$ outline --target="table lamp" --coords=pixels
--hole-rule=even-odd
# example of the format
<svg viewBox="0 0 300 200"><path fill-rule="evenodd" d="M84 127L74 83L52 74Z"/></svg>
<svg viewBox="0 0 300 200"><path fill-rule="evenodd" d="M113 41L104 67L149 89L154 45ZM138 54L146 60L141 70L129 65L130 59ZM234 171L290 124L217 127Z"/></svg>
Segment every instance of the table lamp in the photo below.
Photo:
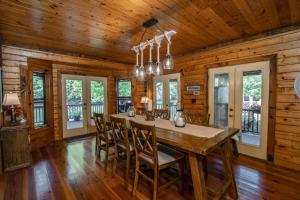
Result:
<svg viewBox="0 0 300 200"><path fill-rule="evenodd" d="M141 103L146 104L148 103L148 97L144 96L141 98Z"/></svg>
<svg viewBox="0 0 300 200"><path fill-rule="evenodd" d="M146 106L148 103L149 98L146 96L142 96L141 99L140 103L144 104L145 113L147 111L147 107Z"/></svg>
<svg viewBox="0 0 300 200"><path fill-rule="evenodd" d="M7 93L4 95L3 104L5 106L10 106L11 112L11 125L16 125L16 120L15 109L15 105L20 105L20 101L19 100L18 95L19 94L15 93L9 92L11 93Z"/></svg>

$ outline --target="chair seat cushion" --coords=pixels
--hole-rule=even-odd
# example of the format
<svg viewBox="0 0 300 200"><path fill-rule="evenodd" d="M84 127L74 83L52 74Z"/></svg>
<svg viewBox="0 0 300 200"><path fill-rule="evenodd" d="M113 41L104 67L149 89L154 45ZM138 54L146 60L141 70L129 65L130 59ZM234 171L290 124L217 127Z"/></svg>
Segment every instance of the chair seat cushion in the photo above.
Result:
<svg viewBox="0 0 300 200"><path fill-rule="evenodd" d="M171 148L164 145L158 145L158 152L157 150L158 158L158 165L161 166L170 163L172 163L183 158L184 158L184 154L176 150ZM139 156L141 159L149 163L150 164L154 164L153 161L153 159L149 156L143 153L140 153Z"/></svg>
<svg viewBox="0 0 300 200"><path fill-rule="evenodd" d="M108 132L107 130L105 134L108 134L108 139L111 140L113 139L113 135L112 130L109 130ZM105 138L105 137L104 133L100 133L100 137Z"/></svg>
<svg viewBox="0 0 300 200"><path fill-rule="evenodd" d="M120 143L119 145L118 143L118 147L119 147L124 150L126 150L126 146L125 145ZM129 146L130 152L134 151L134 149L132 145L130 143Z"/></svg>

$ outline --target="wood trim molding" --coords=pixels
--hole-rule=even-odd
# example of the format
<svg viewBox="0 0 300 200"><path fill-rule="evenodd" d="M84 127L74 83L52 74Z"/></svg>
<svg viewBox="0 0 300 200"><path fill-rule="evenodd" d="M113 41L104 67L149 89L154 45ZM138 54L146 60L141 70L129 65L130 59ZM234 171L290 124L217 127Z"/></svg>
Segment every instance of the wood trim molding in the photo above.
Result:
<svg viewBox="0 0 300 200"><path fill-rule="evenodd" d="M83 67L82 71L77 71L70 69L57 69L56 75L57 77L57 84L56 82L57 88L57 112L58 118L57 123L58 131L54 131L56 132L56 136L58 136L59 137L55 139L63 140L63 136L62 109L62 99L61 80L62 74L70 74L88 76L97 76L106 77L107 79L107 97L108 99L112 90L115 96L114 84L115 86L115 81L113 81L114 85L112 86L111 87L110 79L115 77L111 74L115 73L113 71L107 72L109 71L100 71L96 69L93 71L86 70ZM112 99L112 101L108 101L108 113L112 113L115 106ZM64 65L57 65L58 66L60 67Z"/></svg>
<svg viewBox="0 0 300 200"><path fill-rule="evenodd" d="M95 59L83 57L75 57L71 55L55 53L47 51L43 51L39 50L24 48L16 46L4 45L2 45L2 47L5 51L7 53L12 53L19 52L24 56L37 59L50 60L54 62L61 63L65 63L63 64L69 63L79 65L91 66L96 67L103 69L109 69L128 70L129 64L128 64L116 62L111 61L102 59Z"/></svg>
<svg viewBox="0 0 300 200"><path fill-rule="evenodd" d="M267 160L273 162L274 158L275 136L276 114L276 103L277 75L277 64L276 60L277 56L276 54L271 54L273 55L270 55L241 59L223 62L219 62L205 65L206 72L207 76L207 80L205 81L206 85L205 87L207 92L206 94L208 94L208 68L215 68L228 66L233 65L235 65L251 63L263 61L270 61L270 76L269 83L270 87L269 94L269 103L268 130L267 151ZM208 110L208 95L207 95L206 96L206 102L207 108L206 113Z"/></svg>
<svg viewBox="0 0 300 200"><path fill-rule="evenodd" d="M23 105L27 105L27 117L30 127L29 131L31 140L31 150L35 150L43 146L45 146L54 141L54 129L53 106L53 92L52 63L51 61L32 58L27 58L28 67L27 74L27 95L26 102L28 103ZM33 72L40 72L45 73L45 81L46 87L45 85L46 99L46 117L47 121L44 127L36 128L34 127L33 98L33 94L32 87L33 89L32 78Z"/></svg>

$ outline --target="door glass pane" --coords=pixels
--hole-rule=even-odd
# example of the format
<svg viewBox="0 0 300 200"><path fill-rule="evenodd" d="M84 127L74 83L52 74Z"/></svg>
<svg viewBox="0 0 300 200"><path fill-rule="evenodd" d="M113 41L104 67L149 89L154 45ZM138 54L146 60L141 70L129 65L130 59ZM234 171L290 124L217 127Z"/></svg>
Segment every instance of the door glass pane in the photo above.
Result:
<svg viewBox="0 0 300 200"><path fill-rule="evenodd" d="M214 78L214 124L221 127L227 127L228 125L228 103L229 97L228 99L229 85L229 75L227 74L216 74Z"/></svg>
<svg viewBox="0 0 300 200"><path fill-rule="evenodd" d="M37 127L42 126L46 124L46 108L45 81L45 73L34 72L33 75L33 91L34 109L34 113L33 111L34 117L34 126Z"/></svg>
<svg viewBox="0 0 300 200"><path fill-rule="evenodd" d="M243 92L242 123L242 143L247 144L258 146L260 145L261 120L261 108L262 86L262 74L261 69L257 71L253 71L243 72Z"/></svg>
<svg viewBox="0 0 300 200"><path fill-rule="evenodd" d="M131 92L131 80L129 79L121 79L117 81L117 101L118 113L123 113L127 112L127 111L129 107L132 103Z"/></svg>
<svg viewBox="0 0 300 200"><path fill-rule="evenodd" d="M175 117L177 108L178 98L178 83L177 79L173 79L169 80L169 99L170 103L169 101L170 118L173 119Z"/></svg>
<svg viewBox="0 0 300 200"><path fill-rule="evenodd" d="M156 80L155 87L155 95L156 99L155 100L156 104L156 108L158 109L162 109L163 107L163 82L162 80L158 80L157 82Z"/></svg>
<svg viewBox="0 0 300 200"><path fill-rule="evenodd" d="M67 129L83 128L83 100L82 89L83 81L81 80L66 80L66 96L67 116Z"/></svg>
<svg viewBox="0 0 300 200"><path fill-rule="evenodd" d="M98 81L92 80L90 81L91 99L91 114L96 113L104 113L104 97L105 99L104 92L104 82L102 81ZM92 125L94 125L94 120L90 120Z"/></svg>

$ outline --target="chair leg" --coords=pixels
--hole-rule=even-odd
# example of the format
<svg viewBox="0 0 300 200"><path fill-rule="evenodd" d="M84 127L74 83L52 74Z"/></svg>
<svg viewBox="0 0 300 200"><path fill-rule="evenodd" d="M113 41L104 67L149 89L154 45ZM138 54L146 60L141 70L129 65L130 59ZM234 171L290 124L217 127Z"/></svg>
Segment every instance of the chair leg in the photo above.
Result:
<svg viewBox="0 0 300 200"><path fill-rule="evenodd" d="M105 162L104 160L105 164L105 173L107 171L108 161L109 148L109 144L107 143L106 142L105 151Z"/></svg>
<svg viewBox="0 0 300 200"><path fill-rule="evenodd" d="M183 195L184 195L184 179L185 167L185 163L184 161L186 160L182 159L179 163L179 168L180 184L180 194Z"/></svg>
<svg viewBox="0 0 300 200"><path fill-rule="evenodd" d="M101 147L100 143L101 145L101 140L99 141L98 139L98 144L96 146L96 156L95 154L96 158L96 162L101 163Z"/></svg>
<svg viewBox="0 0 300 200"><path fill-rule="evenodd" d="M127 190L128 186L129 172L130 166L130 153L128 152L126 152L126 164L125 177L124 175L125 179L124 181L125 183L125 187Z"/></svg>
<svg viewBox="0 0 300 200"><path fill-rule="evenodd" d="M137 194L136 193L137 188L138 184L139 176L138 169L139 171L139 165L136 165L135 173L134 180L134 184L132 192L133 195Z"/></svg>
<svg viewBox="0 0 300 200"><path fill-rule="evenodd" d="M114 175L115 175L118 162L118 155L117 148L115 148L114 156L112 166L112 177L114 177Z"/></svg>
<svg viewBox="0 0 300 200"><path fill-rule="evenodd" d="M154 169L154 173L153 188L153 200L157 200L158 186L158 172L159 174L158 169Z"/></svg>

